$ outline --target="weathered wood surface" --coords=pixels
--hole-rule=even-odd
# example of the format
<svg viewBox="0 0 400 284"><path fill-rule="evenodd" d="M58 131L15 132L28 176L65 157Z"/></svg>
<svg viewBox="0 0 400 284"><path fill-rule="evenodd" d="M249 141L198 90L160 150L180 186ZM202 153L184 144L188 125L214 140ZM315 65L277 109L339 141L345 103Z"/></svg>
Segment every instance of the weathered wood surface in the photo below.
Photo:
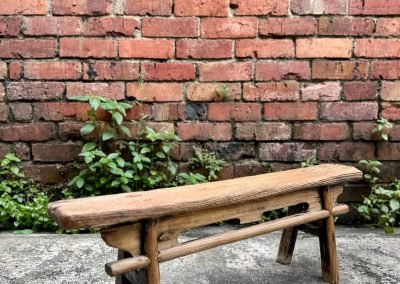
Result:
<svg viewBox="0 0 400 284"><path fill-rule="evenodd" d="M360 180L362 176L361 172L353 167L338 165L328 164L306 168L230 180L197 185L156 190L148 192L142 192L60 201L51 203L48 210L53 219L62 227L69 229L102 227L137 221L144 219L152 219L225 206L284 194L315 187L337 185Z"/></svg>
<svg viewBox="0 0 400 284"><path fill-rule="evenodd" d="M159 254L158 249L158 241L157 222L156 220L152 220L146 224L145 232L144 245L144 251L146 255L149 259L150 263L147 267L148 284L160 284L160 271L158 257Z"/></svg>
<svg viewBox="0 0 400 284"><path fill-rule="evenodd" d="M148 257L144 256L139 256L137 257L132 257L124 259L119 260L111 263L106 264L105 269L106 273L110 276L115 276L130 272L136 270L142 269L150 265L150 260Z"/></svg>

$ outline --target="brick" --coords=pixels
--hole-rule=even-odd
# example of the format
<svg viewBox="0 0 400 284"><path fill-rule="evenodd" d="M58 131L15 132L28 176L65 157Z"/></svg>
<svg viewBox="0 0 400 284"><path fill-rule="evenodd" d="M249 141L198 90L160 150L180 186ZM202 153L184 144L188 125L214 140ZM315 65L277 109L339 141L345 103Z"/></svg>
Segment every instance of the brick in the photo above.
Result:
<svg viewBox="0 0 400 284"><path fill-rule="evenodd" d="M132 0L125 0L124 6L124 10L125 14L130 15L140 15L145 16L143 15L160 16L167 16L171 15L172 11L172 0L160 0L154 1Z"/></svg>
<svg viewBox="0 0 400 284"><path fill-rule="evenodd" d="M348 1L346 0L291 0L291 13L296 14L302 15L309 14L319 15L326 14L334 14L343 15L347 13L347 9Z"/></svg>
<svg viewBox="0 0 400 284"><path fill-rule="evenodd" d="M175 19L167 18L143 18L142 21L142 36L149 37L168 37L172 38L179 37L198 37L198 20L195 18L173 18Z"/></svg>
<svg viewBox="0 0 400 284"><path fill-rule="evenodd" d="M45 62L29 61L25 63L24 70L25 78L29 79L46 80L76 80L82 78L82 70L81 63L77 62L55 62L53 61L49 62Z"/></svg>
<svg viewBox="0 0 400 284"><path fill-rule="evenodd" d="M374 122L355 122L357 123L353 123L353 139L356 140L365 140L369 141L372 140L376 140L373 138L375 138L372 132L376 125Z"/></svg>
<svg viewBox="0 0 400 284"><path fill-rule="evenodd" d="M28 163L23 165L24 173L25 171L26 176L36 181L41 184L49 184L49 185L65 183L69 181L80 173L75 164L61 164L63 165L53 163L49 164L35 163Z"/></svg>
<svg viewBox="0 0 400 284"><path fill-rule="evenodd" d="M327 17L320 17L318 23L318 33L321 35L333 35L342 36L346 35L351 36L361 36L372 35L374 31L375 25L373 19L369 18L338 17L329 18Z"/></svg>
<svg viewBox="0 0 400 284"><path fill-rule="evenodd" d="M352 55L353 41L350 39L340 38L322 38L316 39L310 38L312 39L296 39L296 56L299 58L350 58Z"/></svg>
<svg viewBox="0 0 400 284"><path fill-rule="evenodd" d="M208 105L208 119L211 121L256 121L261 119L261 108L260 104L256 103L213 103Z"/></svg>
<svg viewBox="0 0 400 284"><path fill-rule="evenodd" d="M129 140L135 140L138 133L145 127L149 127L154 130L158 132L163 132L167 131L170 132L174 132L174 124L172 123L151 122L148 122L143 125L136 122L131 122L133 123L125 123L125 126L128 127L132 134L132 137L128 139L124 137L124 139Z"/></svg>
<svg viewBox="0 0 400 284"><path fill-rule="evenodd" d="M151 109L149 104L145 104L138 102L134 102L131 109L127 110L125 118L124 118L126 121L139 120L143 119L146 116L151 116Z"/></svg>
<svg viewBox="0 0 400 284"><path fill-rule="evenodd" d="M9 114L9 110L8 105L4 103L0 103L0 121L2 122L6 122L8 119Z"/></svg>
<svg viewBox="0 0 400 284"><path fill-rule="evenodd" d="M5 90L3 85L0 81L0 101L4 101L5 94Z"/></svg>
<svg viewBox="0 0 400 284"><path fill-rule="evenodd" d="M46 0L2 0L2 2L0 6L0 15L14 15L18 14L25 15L43 15L48 13L48 9L47 2Z"/></svg>
<svg viewBox="0 0 400 284"><path fill-rule="evenodd" d="M253 76L253 66L251 62L219 62L217 63L209 63L199 64L200 81L204 82L219 81L247 81L252 80Z"/></svg>
<svg viewBox="0 0 400 284"><path fill-rule="evenodd" d="M144 80L153 81L187 81L195 79L195 68L193 64L189 63L142 63L142 72Z"/></svg>
<svg viewBox="0 0 400 284"><path fill-rule="evenodd" d="M238 40L236 43L236 56L240 58L252 57L255 58L289 58L294 56L294 46L293 41L289 40L258 40L246 39L244 40Z"/></svg>
<svg viewBox="0 0 400 284"><path fill-rule="evenodd" d="M24 19L24 24L25 28L23 32L26 35L37 36L54 35L61 36L80 35L80 19L77 17L54 17L42 16L40 17L28 17Z"/></svg>
<svg viewBox="0 0 400 284"><path fill-rule="evenodd" d="M385 143L378 145L378 158L379 160L390 161L398 161L400 158L400 143L395 143L391 142L393 143Z"/></svg>
<svg viewBox="0 0 400 284"><path fill-rule="evenodd" d="M239 142L217 143L209 142L205 144L205 148L210 151L216 153L220 157L227 161L238 161L242 159L249 158L255 158L256 154L255 149L255 143L251 142Z"/></svg>
<svg viewBox="0 0 400 284"><path fill-rule="evenodd" d="M343 142L338 144L334 143L326 143L321 146L318 153L318 159L322 161L333 161L337 160L342 161L351 161L349 162L364 160L362 159L371 160L375 158L375 153L374 155L375 149L374 144L359 142Z"/></svg>
<svg viewBox="0 0 400 284"><path fill-rule="evenodd" d="M213 101L218 101L219 99L216 92L224 86L227 87L229 91L226 100L230 101L235 100L239 100L241 96L241 85L238 83L223 84L213 83L192 83L187 85L187 99L191 101L199 102L204 101L202 102Z"/></svg>
<svg viewBox="0 0 400 284"><path fill-rule="evenodd" d="M28 39L21 40L19 39L11 39L9 40L0 40L0 57L3 58L50 58L55 57L56 53L56 40Z"/></svg>
<svg viewBox="0 0 400 284"><path fill-rule="evenodd" d="M283 16L288 14L288 0L231 0L231 6L233 10L234 15L240 16L247 15L253 16L254 15L264 15Z"/></svg>
<svg viewBox="0 0 400 284"><path fill-rule="evenodd" d="M319 60L315 60L312 64L312 79L333 80L363 80L368 78L369 70L369 63L366 61L335 61Z"/></svg>
<svg viewBox="0 0 400 284"><path fill-rule="evenodd" d="M400 120L400 105L396 104L384 103L382 103L381 117L383 117L389 120L393 120L398 121Z"/></svg>
<svg viewBox="0 0 400 284"><path fill-rule="evenodd" d="M3 80L8 77L7 64L8 63L4 62L0 61L0 80Z"/></svg>
<svg viewBox="0 0 400 284"><path fill-rule="evenodd" d="M34 103L33 105L34 109L33 114L35 120L56 121L62 121L68 118L74 118L75 120L82 121L88 120L88 116L87 111L90 109L88 104L79 103L71 102L46 102L44 103Z"/></svg>
<svg viewBox="0 0 400 284"><path fill-rule="evenodd" d="M227 59L233 57L233 41L229 40L178 40L176 44L176 57L180 59Z"/></svg>
<svg viewBox="0 0 400 284"><path fill-rule="evenodd" d="M341 87L339 82L326 82L324 83L315 83L305 84L302 88L302 100L307 101L336 101L340 100L341 92Z"/></svg>
<svg viewBox="0 0 400 284"><path fill-rule="evenodd" d="M183 120L184 118L184 109L183 104L179 103L163 103L161 104L154 104L153 107L153 117L155 121L174 121Z"/></svg>
<svg viewBox="0 0 400 284"><path fill-rule="evenodd" d="M0 126L0 140L9 142L26 141L34 141L32 142L40 141L44 141L49 140L55 138L55 127L53 123L28 123L24 124L9 124Z"/></svg>
<svg viewBox="0 0 400 284"><path fill-rule="evenodd" d="M79 158L79 154L83 145L79 143L69 143L55 144L51 144L45 143L47 144L32 144L32 150L33 160L43 162L66 162L73 161Z"/></svg>
<svg viewBox="0 0 400 284"><path fill-rule="evenodd" d="M145 83L141 84L127 84L127 96L135 99L139 101L151 102L155 102L182 101L183 99L183 88L182 84L174 83Z"/></svg>
<svg viewBox="0 0 400 284"><path fill-rule="evenodd" d="M7 85L7 95L8 99L12 101L25 100L39 101L54 100L61 99L64 93L65 88L64 83L58 82L13 82L8 84Z"/></svg>
<svg viewBox="0 0 400 284"><path fill-rule="evenodd" d="M256 81L267 81L298 80L310 80L310 66L308 62L300 61L273 61L269 62L258 62L256 65Z"/></svg>
<svg viewBox="0 0 400 284"><path fill-rule="evenodd" d="M250 160L243 160L236 163L234 163L234 176L235 178L252 176L256 175L265 174L266 170L264 165L258 161Z"/></svg>
<svg viewBox="0 0 400 284"><path fill-rule="evenodd" d="M375 34L379 36L400 36L400 18L378 18L377 21Z"/></svg>
<svg viewBox="0 0 400 284"><path fill-rule="evenodd" d="M11 61L9 65L10 79L13 80L19 80L21 78L22 70L22 66L20 62L18 61Z"/></svg>
<svg viewBox="0 0 400 284"><path fill-rule="evenodd" d="M400 82L382 82L382 85L380 95L381 99L385 101L400 101Z"/></svg>
<svg viewBox="0 0 400 284"><path fill-rule="evenodd" d="M67 121L58 124L58 133L61 140L71 140L69 139L77 140L82 139L80 132L81 127L82 129L83 123L74 121Z"/></svg>
<svg viewBox="0 0 400 284"><path fill-rule="evenodd" d="M352 15L398 15L400 12L400 0L375 1L377 0L349 0L349 14Z"/></svg>
<svg viewBox="0 0 400 284"><path fill-rule="evenodd" d="M30 145L27 143L12 143L14 144L14 148L13 151L16 155L18 157L22 160L25 161L31 160Z"/></svg>
<svg viewBox="0 0 400 284"><path fill-rule="evenodd" d="M22 23L22 19L19 17L0 17L0 36L17 36L19 35Z"/></svg>
<svg viewBox="0 0 400 284"><path fill-rule="evenodd" d="M155 59L168 59L174 57L174 42L171 40L149 40L121 40L119 44L119 53L120 57L125 58L132 58Z"/></svg>
<svg viewBox="0 0 400 284"><path fill-rule="evenodd" d="M129 18L105 17L96 18L90 18L84 23L83 28L83 34L90 36L134 36L137 29L139 29L140 25L139 21L135 19Z"/></svg>
<svg viewBox="0 0 400 284"><path fill-rule="evenodd" d="M84 74L83 78L86 80L105 81L103 80L118 81L124 81L139 80L139 63L126 62L116 61L118 62L110 61L96 61L92 63L84 63Z"/></svg>
<svg viewBox="0 0 400 284"><path fill-rule="evenodd" d="M229 12L229 0L194 0L190 1L184 0L174 0L174 12L175 16L197 16L220 17L224 17L228 16Z"/></svg>
<svg viewBox="0 0 400 284"><path fill-rule="evenodd" d="M32 119L33 109L31 104L27 103L11 103L9 105L11 109L12 114L15 121L29 121Z"/></svg>
<svg viewBox="0 0 400 284"><path fill-rule="evenodd" d="M264 116L265 120L277 120L294 121L298 121L316 120L318 117L318 107L317 103L311 102L307 103L266 103L264 106Z"/></svg>
<svg viewBox="0 0 400 284"><path fill-rule="evenodd" d="M317 33L317 19L310 17L298 18L300 17L293 17L291 18L275 18L261 19L259 23L259 34L263 36L280 36L303 35L313 35Z"/></svg>
<svg viewBox="0 0 400 284"><path fill-rule="evenodd" d="M347 101L357 101L372 100L376 100L377 96L377 86L376 82L345 82L343 86L343 94Z"/></svg>
<svg viewBox="0 0 400 284"><path fill-rule="evenodd" d="M316 157L317 153L316 149L311 148L309 145L302 143L264 143L260 145L260 159L264 161L274 161L297 162L301 162L311 157Z"/></svg>
<svg viewBox="0 0 400 284"><path fill-rule="evenodd" d="M245 101L265 101L269 102L274 101L297 101L299 98L299 94L300 90L299 83L291 81L293 82L260 83L253 85L249 83L244 84L243 91L243 97Z"/></svg>
<svg viewBox="0 0 400 284"><path fill-rule="evenodd" d="M117 48L116 41L107 39L100 39L78 38L60 38L60 57L67 57L90 58L113 58L117 57Z"/></svg>
<svg viewBox="0 0 400 284"><path fill-rule="evenodd" d="M276 141L289 140L291 136L291 127L284 123L272 122L267 123L238 123L236 126L236 138L240 140L247 140L254 141L252 140L261 141L270 141L274 140Z"/></svg>
<svg viewBox="0 0 400 284"><path fill-rule="evenodd" d="M400 58L400 40L394 39L355 39L355 48L354 53L356 57L377 58Z"/></svg>
<svg viewBox="0 0 400 284"><path fill-rule="evenodd" d="M53 0L52 7L52 11L54 15L97 15L95 16L108 14L111 12L112 4L112 0L95 0L97 1L89 0Z"/></svg>
<svg viewBox="0 0 400 284"><path fill-rule="evenodd" d="M206 120L207 118L207 105L203 103L185 103L187 104L183 105L184 113L184 119L187 120Z"/></svg>
<svg viewBox="0 0 400 284"><path fill-rule="evenodd" d="M295 125L293 130L294 132L294 140L317 141L336 141L347 140L349 136L350 132L349 126L344 123L325 123L321 124L309 123L301 124Z"/></svg>
<svg viewBox="0 0 400 284"><path fill-rule="evenodd" d="M123 100L125 97L125 88L124 83L67 83L67 98L70 98L78 96L87 96L92 95L101 96L118 100Z"/></svg>
<svg viewBox="0 0 400 284"><path fill-rule="evenodd" d="M374 120L378 118L378 104L375 102L343 102L339 103L321 103L321 119L325 119L329 121L344 121L348 120L351 121Z"/></svg>
<svg viewBox="0 0 400 284"><path fill-rule="evenodd" d="M251 38L256 37L257 31L257 20L254 18L248 18L244 17L242 18L205 18L201 19L201 37L206 38Z"/></svg>
<svg viewBox="0 0 400 284"><path fill-rule="evenodd" d="M178 123L177 129L177 133L180 138L184 141L194 140L197 141L206 141L210 140L217 141L227 141L231 140L232 136L232 126L228 123Z"/></svg>
<svg viewBox="0 0 400 284"><path fill-rule="evenodd" d="M391 141L400 141L400 124L396 124L389 132L389 136Z"/></svg>
<svg viewBox="0 0 400 284"><path fill-rule="evenodd" d="M400 79L400 61L394 60L396 61L374 61L370 64L372 64L371 69L371 79L378 79L383 80L381 79L393 80Z"/></svg>

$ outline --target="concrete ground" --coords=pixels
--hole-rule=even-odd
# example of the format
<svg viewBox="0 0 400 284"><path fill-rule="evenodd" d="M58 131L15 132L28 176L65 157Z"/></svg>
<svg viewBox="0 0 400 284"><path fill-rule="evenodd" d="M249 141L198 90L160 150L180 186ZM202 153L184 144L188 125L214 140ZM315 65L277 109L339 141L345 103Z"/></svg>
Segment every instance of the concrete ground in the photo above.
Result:
<svg viewBox="0 0 400 284"><path fill-rule="evenodd" d="M280 237L279 232L218 248L162 264L161 269L162 284L252 284L269 283L274 284L285 283L321 283L318 239L304 234L300 235L295 251L294 260L290 266L283 266L274 262ZM104 271L104 263L116 260L116 250L106 247L98 235L65 235L41 234L24 236L7 233L0 233L0 284L61 283L91 283L113 283L113 279L108 277ZM341 283L400 283L400 233L389 237L379 230L338 227L337 241L340 264ZM209 227L186 234L182 237L183 241L205 236L230 229L228 225L219 227Z"/></svg>

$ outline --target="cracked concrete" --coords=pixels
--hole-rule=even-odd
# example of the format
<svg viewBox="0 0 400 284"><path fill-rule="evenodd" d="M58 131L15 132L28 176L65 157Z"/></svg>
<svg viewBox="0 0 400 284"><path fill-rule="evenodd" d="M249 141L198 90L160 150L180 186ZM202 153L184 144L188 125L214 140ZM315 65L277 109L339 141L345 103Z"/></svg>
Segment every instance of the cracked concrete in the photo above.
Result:
<svg viewBox="0 0 400 284"><path fill-rule="evenodd" d="M280 237L280 233L274 233L175 260L161 265L162 284L250 284L269 283L274 284L285 283L321 283L318 238L300 233L292 265L283 266L274 262ZM116 260L116 250L106 247L98 235L67 235L41 234L24 236L1 232L0 237L0 284L51 283L113 283L113 279L108 277L104 271L104 263ZM400 283L400 234L388 236L378 230L338 227L337 240L340 265L341 283ZM180 238L184 241L231 229L229 225L218 227L209 227L189 232Z"/></svg>

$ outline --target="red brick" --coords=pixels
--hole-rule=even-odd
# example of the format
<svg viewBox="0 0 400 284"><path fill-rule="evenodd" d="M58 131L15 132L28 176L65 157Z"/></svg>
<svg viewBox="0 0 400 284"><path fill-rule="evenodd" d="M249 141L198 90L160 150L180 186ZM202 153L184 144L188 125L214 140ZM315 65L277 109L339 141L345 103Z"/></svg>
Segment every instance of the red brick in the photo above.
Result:
<svg viewBox="0 0 400 284"><path fill-rule="evenodd" d="M26 163L23 165L23 169L27 177L31 178L41 184L59 184L68 182L77 175L79 174L79 170L74 163L70 164L61 164L63 165L53 163L49 164L35 163Z"/></svg>
<svg viewBox="0 0 400 284"><path fill-rule="evenodd" d="M329 162L337 160L342 161L350 161L371 160L375 158L375 153L374 155L375 149L374 144L358 142L344 142L339 144L333 143L327 143L323 144L319 150L318 159L322 161L329 161Z"/></svg>
<svg viewBox="0 0 400 284"><path fill-rule="evenodd" d="M177 37L198 37L198 20L195 18L177 18L173 19L169 18L142 18L142 36L149 37L168 37L172 38Z"/></svg>
<svg viewBox="0 0 400 284"><path fill-rule="evenodd" d="M316 120L318 117L318 107L317 103L309 102L311 103L266 103L264 106L264 116L265 120L280 120L295 121L299 120L303 121L312 120Z"/></svg>
<svg viewBox="0 0 400 284"><path fill-rule="evenodd" d="M389 132L390 140L393 141L400 141L400 124L396 124Z"/></svg>
<svg viewBox="0 0 400 284"><path fill-rule="evenodd" d="M302 15L307 14L313 14L317 15L326 14L336 14L343 15L347 13L347 0L291 0L291 12L294 14L298 14Z"/></svg>
<svg viewBox="0 0 400 284"><path fill-rule="evenodd" d="M33 108L32 110L32 105L28 103L13 103L9 105L11 109L12 114L15 121L30 121L32 118Z"/></svg>
<svg viewBox="0 0 400 284"><path fill-rule="evenodd" d="M229 40L179 40L176 44L176 57L181 59L221 59L232 58L233 54L233 41Z"/></svg>
<svg viewBox="0 0 400 284"><path fill-rule="evenodd" d="M100 15L109 14L111 10L112 6L112 0L95 0L97 1L89 0L53 0L52 7L52 11L54 15Z"/></svg>
<svg viewBox="0 0 400 284"><path fill-rule="evenodd" d="M384 79L393 80L400 79L400 61L374 61L373 63L372 61L371 74L371 79L380 79L380 80Z"/></svg>
<svg viewBox="0 0 400 284"><path fill-rule="evenodd" d="M377 21L375 34L381 36L400 36L400 18L378 18Z"/></svg>
<svg viewBox="0 0 400 284"><path fill-rule="evenodd" d="M9 110L8 105L4 103L0 103L0 121L3 122L7 121L8 119L9 114Z"/></svg>
<svg viewBox="0 0 400 284"><path fill-rule="evenodd" d="M301 162L311 157L315 157L317 153L316 149L314 149L309 145L302 143L265 143L260 145L260 159L264 161L276 161L297 162Z"/></svg>
<svg viewBox="0 0 400 284"><path fill-rule="evenodd" d="M210 140L217 141L227 141L231 140L232 136L232 126L228 123L178 123L177 130L178 136L184 141L192 140L199 141L206 141Z"/></svg>
<svg viewBox="0 0 400 284"><path fill-rule="evenodd" d="M82 70L81 63L75 62L55 62L53 61L49 62L45 62L29 61L25 63L24 70L25 78L30 79L55 80L76 80L82 78Z"/></svg>
<svg viewBox="0 0 400 284"><path fill-rule="evenodd" d="M362 80L368 78L369 68L369 63L366 61L335 61L319 60L315 60L312 64L312 79L335 80Z"/></svg>
<svg viewBox="0 0 400 284"><path fill-rule="evenodd" d="M17 17L0 17L0 36L17 36L19 35L22 23L22 22L21 18Z"/></svg>
<svg viewBox="0 0 400 284"><path fill-rule="evenodd" d="M221 158L227 161L238 161L242 159L251 158L255 158L256 154L255 143L253 142L237 142L219 143L209 142L204 145L206 149L217 154Z"/></svg>
<svg viewBox="0 0 400 284"><path fill-rule="evenodd" d="M384 1L370 0L349 0L349 14L354 15L398 15L400 12L400 0L388 0Z"/></svg>
<svg viewBox="0 0 400 284"><path fill-rule="evenodd" d="M213 103L208 105L208 120L213 121L256 121L261 119L261 108L260 104L256 103Z"/></svg>
<svg viewBox="0 0 400 284"><path fill-rule="evenodd" d="M261 19L259 25L259 31L260 35L265 36L278 36L301 35L313 35L317 33L317 19L310 17L298 18L300 17L294 17L292 18L275 18Z"/></svg>
<svg viewBox="0 0 400 284"><path fill-rule="evenodd" d="M0 6L0 15L14 15L18 14L27 15L43 15L48 13L48 9L47 2L46 0L2 0L2 2Z"/></svg>
<svg viewBox="0 0 400 284"><path fill-rule="evenodd" d="M27 143L12 143L14 144L14 148L13 151L16 155L18 157L22 160L24 161L31 160L30 145Z"/></svg>
<svg viewBox="0 0 400 284"><path fill-rule="evenodd" d="M182 84L172 83L144 83L142 84L139 83L135 84L128 84L127 89L127 96L135 99L139 101L154 102L181 101L183 100L183 88Z"/></svg>
<svg viewBox="0 0 400 284"><path fill-rule="evenodd" d="M377 86L376 82L345 82L344 85L343 89L344 97L345 97L347 101L355 101L372 100L376 100L377 96Z"/></svg>
<svg viewBox="0 0 400 284"><path fill-rule="evenodd" d="M123 100L125 97L125 88L124 83L67 83L67 97L70 98L78 96L87 96L92 95L101 96L118 100Z"/></svg>
<svg viewBox="0 0 400 284"><path fill-rule="evenodd" d="M288 14L288 0L231 0L231 6L233 10L234 15L251 15L249 16L258 15L264 15L283 16Z"/></svg>
<svg viewBox="0 0 400 284"><path fill-rule="evenodd" d="M256 64L256 81L268 81L272 80L276 81L289 80L308 80L310 77L310 66L308 62L300 61L274 61L270 62L260 62Z"/></svg>
<svg viewBox="0 0 400 284"><path fill-rule="evenodd" d="M373 138L375 138L372 132L376 125L374 122L355 122L357 123L353 123L353 139L356 140L376 140Z"/></svg>
<svg viewBox="0 0 400 284"><path fill-rule="evenodd" d="M341 87L339 82L326 82L324 83L317 83L305 84L302 88L302 100L307 101L336 101L340 100L341 92Z"/></svg>
<svg viewBox="0 0 400 284"><path fill-rule="evenodd" d="M380 96L382 100L389 101L400 101L400 82L382 82L382 84Z"/></svg>
<svg viewBox="0 0 400 284"><path fill-rule="evenodd" d="M11 61L9 65L10 79L15 80L19 80L21 77L22 70L22 66L20 62L18 61Z"/></svg>
<svg viewBox="0 0 400 284"><path fill-rule="evenodd" d="M129 18L104 17L103 17L98 18L90 18L85 22L83 27L83 31L85 35L94 36L134 36L136 29L138 29L140 25L139 21L135 19Z"/></svg>
<svg viewBox="0 0 400 284"><path fill-rule="evenodd" d="M4 101L5 93L4 87L2 83L0 81L0 101Z"/></svg>
<svg viewBox="0 0 400 284"><path fill-rule="evenodd" d="M65 122L59 123L58 126L59 131L58 131L60 139L63 140L68 140L72 139L77 140L82 139L80 132L81 127L82 129L83 123L81 122L71 121L67 121Z"/></svg>
<svg viewBox="0 0 400 284"><path fill-rule="evenodd" d="M321 35L335 35L342 36L346 35L353 36L372 35L374 31L375 25L373 19L369 18L338 17L329 18L327 17L319 18L318 25L318 33Z"/></svg>
<svg viewBox="0 0 400 284"><path fill-rule="evenodd" d="M334 141L347 140L349 136L350 132L349 126L344 123L327 123L319 124L308 123L304 124L299 124L294 126L294 139L298 140L315 141Z"/></svg>
<svg viewBox="0 0 400 284"><path fill-rule="evenodd" d="M74 118L75 120L82 121L88 120L87 111L90 109L88 104L79 103L73 102L48 102L44 103L33 103L34 111L33 115L35 120L58 121L62 121L68 118Z"/></svg>
<svg viewBox="0 0 400 284"><path fill-rule="evenodd" d="M242 58L250 57L259 58L289 58L294 56L294 46L293 41L289 40L249 40L238 40L236 43L236 56Z"/></svg>
<svg viewBox="0 0 400 284"><path fill-rule="evenodd" d="M296 56L299 58L350 58L352 54L353 42L351 39L343 38L321 38L317 39L312 38L308 39L296 39Z"/></svg>
<svg viewBox="0 0 400 284"><path fill-rule="evenodd" d="M356 57L379 58L400 58L400 40L396 39L355 39L355 48L354 53Z"/></svg>
<svg viewBox="0 0 400 284"><path fill-rule="evenodd" d="M25 25L24 34L27 35L37 36L48 35L56 35L60 36L75 35L80 35L80 19L77 17L53 17L43 16L41 17L35 17L25 18Z"/></svg>
<svg viewBox="0 0 400 284"><path fill-rule="evenodd" d="M257 18L243 18L205 18L201 19L201 36L204 38L249 38L256 37L257 31Z"/></svg>
<svg viewBox="0 0 400 284"><path fill-rule="evenodd" d="M117 48L116 41L107 39L99 39L77 38L60 38L60 57L67 57L90 58L113 58L117 57Z"/></svg>
<svg viewBox="0 0 400 284"><path fill-rule="evenodd" d="M173 58L174 54L174 42L171 40L149 40L121 40L119 44L119 53L120 57L125 58L132 58L155 59L166 59Z"/></svg>
<svg viewBox="0 0 400 284"><path fill-rule="evenodd" d="M234 176L235 178L252 176L256 175L265 174L266 170L264 165L258 161L250 160L243 160L236 163L234 163Z"/></svg>
<svg viewBox="0 0 400 284"><path fill-rule="evenodd" d="M383 143L378 146L378 158L379 160L390 161L398 161L400 158L400 143Z"/></svg>
<svg viewBox="0 0 400 284"><path fill-rule="evenodd" d="M0 80L3 80L8 77L7 72L8 74L7 69L7 63L5 62L0 61Z"/></svg>
<svg viewBox="0 0 400 284"><path fill-rule="evenodd" d="M131 132L132 136L131 138L125 138L123 139L130 140L135 140L138 133L145 127L149 127L154 130L158 132L162 132L166 131L170 132L174 132L174 124L172 123L151 122L145 123L144 125L136 122L131 122L133 123L125 123L125 126L128 127Z"/></svg>
<svg viewBox="0 0 400 284"><path fill-rule="evenodd" d="M132 80L138 80L139 76L139 63L126 62L116 61L96 61L92 63L84 63L84 74L83 78L86 80L101 80L99 81L107 80L116 81L121 80L125 81Z"/></svg>
<svg viewBox="0 0 400 284"><path fill-rule="evenodd" d="M53 123L29 123L25 124L9 124L0 126L0 140L3 141L13 142L22 141L44 141L49 140L55 138L55 127Z"/></svg>
<svg viewBox="0 0 400 284"><path fill-rule="evenodd" d="M285 140L289 140L291 136L291 127L285 123L271 122L269 123L238 123L236 126L236 138L240 140L261 141L271 141L273 140L278 141Z"/></svg>
<svg viewBox="0 0 400 284"><path fill-rule="evenodd" d="M174 14L177 16L202 16L221 17L228 16L229 10L229 0L194 0L190 1L184 0L174 0Z"/></svg>
<svg viewBox="0 0 400 284"><path fill-rule="evenodd" d="M299 94L300 90L299 83L295 82L277 82L275 83L259 83L255 85L255 86L249 83L244 84L243 91L243 97L245 101L297 101L299 98Z"/></svg>
<svg viewBox="0 0 400 284"><path fill-rule="evenodd" d="M142 63L142 72L144 80L155 81L187 81L195 79L195 68L193 64L189 63Z"/></svg>
<svg viewBox="0 0 400 284"><path fill-rule="evenodd" d="M378 118L378 104L375 102L342 102L340 103L322 103L321 108L321 118L331 121L343 121L347 120L354 121L370 120L374 120Z"/></svg>
<svg viewBox="0 0 400 284"><path fill-rule="evenodd" d="M130 15L140 15L163 16L167 16L171 15L172 11L172 0L161 0L153 1L133 0L125 0L124 7L125 14Z"/></svg>
<svg viewBox="0 0 400 284"><path fill-rule="evenodd" d="M199 64L200 81L204 82L217 81L247 81L252 80L253 76L253 66L251 62L219 62L217 63L209 63Z"/></svg>
<svg viewBox="0 0 400 284"><path fill-rule="evenodd" d="M32 144L32 150L33 160L43 162L64 162L73 161L79 158L79 154L81 150L82 146L80 143L65 143L61 144Z"/></svg>
<svg viewBox="0 0 400 284"><path fill-rule="evenodd" d="M131 109L127 110L126 115L124 118L126 121L138 120L142 119L146 116L150 116L151 114L151 109L149 104L145 104L138 102L134 102Z"/></svg>
<svg viewBox="0 0 400 284"><path fill-rule="evenodd" d="M19 39L11 39L9 40L0 40L0 57L5 58L53 58L56 54L56 40L28 39L21 40Z"/></svg>
<svg viewBox="0 0 400 284"><path fill-rule="evenodd" d="M12 82L7 85L7 96L10 101L24 100L43 101L50 100L54 100L61 99L63 95L65 88L64 83L58 82Z"/></svg>
<svg viewBox="0 0 400 284"><path fill-rule="evenodd" d="M163 103L161 104L154 104L153 107L153 116L155 121L174 121L183 120L184 118L184 108L183 104L179 103Z"/></svg>
<svg viewBox="0 0 400 284"><path fill-rule="evenodd" d="M394 120L399 121L400 119L400 105L398 104L396 104L382 103L381 117L383 117L389 120Z"/></svg>
<svg viewBox="0 0 400 284"><path fill-rule="evenodd" d="M210 101L218 101L219 99L217 96L217 91L223 87L223 85L227 87L229 91L226 100L230 101L235 100L239 100L241 96L241 85L238 83L221 84L217 83L192 83L187 86L187 96L188 100L197 102L201 101L205 102Z"/></svg>

